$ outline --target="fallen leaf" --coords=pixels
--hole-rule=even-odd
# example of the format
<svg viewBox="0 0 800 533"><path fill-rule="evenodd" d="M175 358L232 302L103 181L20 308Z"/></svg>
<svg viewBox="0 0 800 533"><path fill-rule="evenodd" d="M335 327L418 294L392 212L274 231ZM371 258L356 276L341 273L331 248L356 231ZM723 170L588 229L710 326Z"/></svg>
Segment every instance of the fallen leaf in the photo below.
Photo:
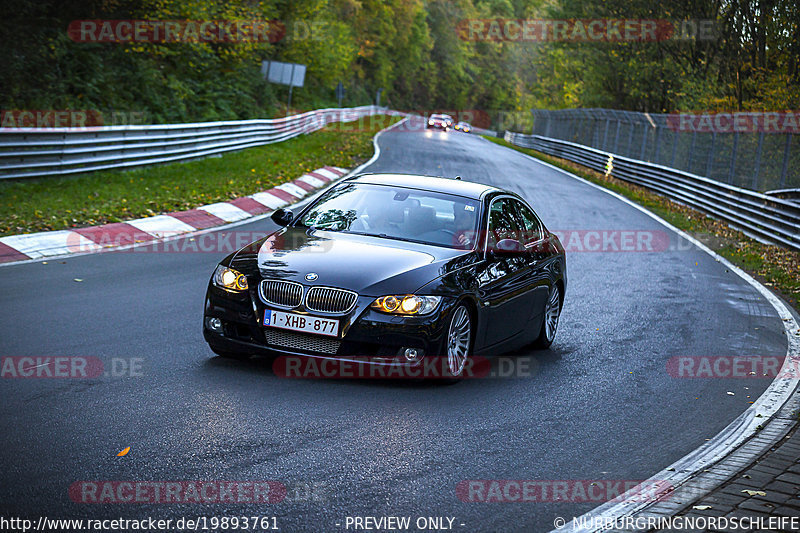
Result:
<svg viewBox="0 0 800 533"><path fill-rule="evenodd" d="M735 393L730 391L728 391L727 394L733 396L735 395Z"/></svg>
<svg viewBox="0 0 800 533"><path fill-rule="evenodd" d="M118 453L117 456L121 457L124 456L130 451L131 447L127 447Z"/></svg>
<svg viewBox="0 0 800 533"><path fill-rule="evenodd" d="M751 496L757 496L755 495L762 496L766 496L766 492L762 491L745 489L740 492L745 493Z"/></svg>
<svg viewBox="0 0 800 533"><path fill-rule="evenodd" d="M708 505L696 505L692 507L692 509L699 510L707 510L712 508L712 506Z"/></svg>
<svg viewBox="0 0 800 533"><path fill-rule="evenodd" d="M74 281L77 282L81 282L84 280L79 278L74 278Z"/></svg>

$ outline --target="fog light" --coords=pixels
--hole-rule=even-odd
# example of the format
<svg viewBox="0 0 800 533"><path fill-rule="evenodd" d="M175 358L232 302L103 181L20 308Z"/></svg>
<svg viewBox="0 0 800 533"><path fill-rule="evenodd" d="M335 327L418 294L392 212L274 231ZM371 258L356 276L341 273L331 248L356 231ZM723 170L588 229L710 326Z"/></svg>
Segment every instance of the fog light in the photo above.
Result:
<svg viewBox="0 0 800 533"><path fill-rule="evenodd" d="M403 353L407 361L412 362L419 360L422 356L423 352L424 351L413 348L406 348Z"/></svg>
<svg viewBox="0 0 800 533"><path fill-rule="evenodd" d="M217 318L207 318L206 321L207 328L216 333L222 333L223 329L221 319Z"/></svg>

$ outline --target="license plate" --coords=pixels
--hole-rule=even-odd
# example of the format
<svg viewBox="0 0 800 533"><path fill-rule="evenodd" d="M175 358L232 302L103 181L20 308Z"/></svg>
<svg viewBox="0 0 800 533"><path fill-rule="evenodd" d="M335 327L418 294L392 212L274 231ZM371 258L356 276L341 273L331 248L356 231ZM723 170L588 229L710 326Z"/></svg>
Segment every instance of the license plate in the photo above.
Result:
<svg viewBox="0 0 800 533"><path fill-rule="evenodd" d="M289 313L266 309L263 324L266 326L290 330L337 337L340 325L338 320L329 319L293 313Z"/></svg>

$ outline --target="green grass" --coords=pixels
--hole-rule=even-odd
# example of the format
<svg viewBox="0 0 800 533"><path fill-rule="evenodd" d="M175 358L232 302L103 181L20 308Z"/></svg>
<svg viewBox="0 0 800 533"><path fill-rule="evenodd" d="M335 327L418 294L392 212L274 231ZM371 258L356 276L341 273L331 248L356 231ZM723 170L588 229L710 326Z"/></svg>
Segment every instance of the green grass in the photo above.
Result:
<svg viewBox="0 0 800 533"><path fill-rule="evenodd" d="M326 129L286 141L194 161L147 167L128 171L107 171L81 174L70 177L48 177L0 183L0 236L94 225L140 218L162 213L189 209L202 205L248 195L300 177L304 173L326 165L349 168L361 163L373 154L372 138L378 130L399 120L395 117L376 117L375 121L368 120L350 124L330 124Z"/></svg>
<svg viewBox="0 0 800 533"><path fill-rule="evenodd" d="M729 227L724 223L701 212L673 202L646 189L600 173L572 162L552 157L534 150L514 146L499 138L485 136L487 140L529 155L570 172L605 188L612 190L646 208L674 226L691 234L721 255L777 291L794 308L800 310L800 253L761 243Z"/></svg>

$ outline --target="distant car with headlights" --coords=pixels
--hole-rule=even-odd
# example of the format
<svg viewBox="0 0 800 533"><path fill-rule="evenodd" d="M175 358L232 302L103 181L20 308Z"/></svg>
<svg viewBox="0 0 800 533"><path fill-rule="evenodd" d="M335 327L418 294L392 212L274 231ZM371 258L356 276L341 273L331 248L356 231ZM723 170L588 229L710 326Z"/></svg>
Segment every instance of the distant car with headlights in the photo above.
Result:
<svg viewBox="0 0 800 533"><path fill-rule="evenodd" d="M338 183L297 213L282 208L271 215L280 228L225 258L215 269L206 292L203 334L213 352L226 357L247 357L253 354L282 354L347 361L368 359L370 364L420 365L428 356L446 362L443 378L462 378L466 362L473 355L490 355L531 344L546 349L555 337L567 282L564 249L555 234L550 233L530 206L517 194L486 185L448 178L395 174L364 174Z"/></svg>
<svg viewBox="0 0 800 533"><path fill-rule="evenodd" d="M460 131L465 133L469 133L471 130L471 125L466 122L462 121L457 123L454 127L455 131Z"/></svg>
<svg viewBox="0 0 800 533"><path fill-rule="evenodd" d="M450 116L446 114L432 114L428 119L426 124L426 128L430 128L439 129L446 131L453 127L454 119Z"/></svg>

